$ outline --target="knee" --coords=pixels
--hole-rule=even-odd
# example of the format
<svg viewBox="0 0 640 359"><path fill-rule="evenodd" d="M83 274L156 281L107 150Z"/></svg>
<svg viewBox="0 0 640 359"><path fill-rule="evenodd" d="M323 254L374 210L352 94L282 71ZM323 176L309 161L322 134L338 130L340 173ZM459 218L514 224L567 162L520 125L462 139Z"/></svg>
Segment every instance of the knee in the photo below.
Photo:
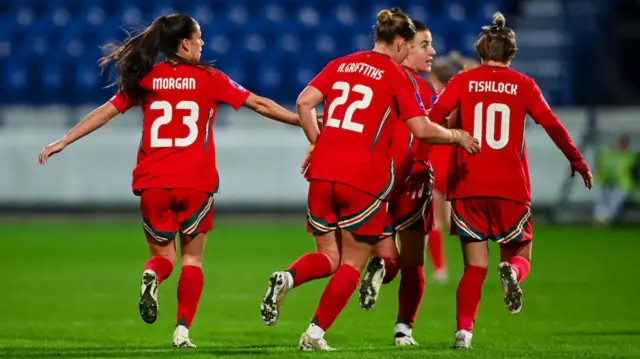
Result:
<svg viewBox="0 0 640 359"><path fill-rule="evenodd" d="M319 252L325 255L329 260L331 264L331 274L335 273L340 264L340 254L338 250L332 250L323 248L319 248L318 252Z"/></svg>
<svg viewBox="0 0 640 359"><path fill-rule="evenodd" d="M186 254L182 254L181 258L181 262L183 267L188 266L202 267L203 257L202 255Z"/></svg>

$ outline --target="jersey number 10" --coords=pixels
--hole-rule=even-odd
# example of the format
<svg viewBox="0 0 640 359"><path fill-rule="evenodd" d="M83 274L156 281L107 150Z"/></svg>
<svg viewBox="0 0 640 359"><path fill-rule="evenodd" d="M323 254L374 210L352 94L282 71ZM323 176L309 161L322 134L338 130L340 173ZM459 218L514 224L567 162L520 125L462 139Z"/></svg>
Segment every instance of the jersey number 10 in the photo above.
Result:
<svg viewBox="0 0 640 359"><path fill-rule="evenodd" d="M373 92L371 88L360 84L354 85L352 89L348 82L338 81L332 87L332 89L342 91L341 95L333 100L329 106L328 111L328 118L325 126L340 128L360 133L363 133L363 124L357 123L352 121L352 116L357 109L367 109L371 103ZM363 98L360 100L354 101L346 108L342 121L339 119L333 118L333 114L337 106L345 104L351 91L362 94Z"/></svg>
<svg viewBox="0 0 640 359"><path fill-rule="evenodd" d="M197 121L199 117L199 107L197 103L192 101L180 101L174 108L181 110L189 110L189 114L182 118L183 124L187 126L189 131L187 137L174 139L170 138L159 138L159 130L161 126L168 124L172 121L173 115L173 109L171 104L166 101L156 101L150 104L150 110L162 110L163 114L152 122L151 130L150 146L155 148L178 147L186 147L194 143L197 139L198 133Z"/></svg>
<svg viewBox="0 0 640 359"><path fill-rule="evenodd" d="M509 138L510 109L507 105L499 103L491 103L486 109L486 117L485 119L484 103L480 102L474 107L474 122L473 137L477 139L482 147L484 141L490 148L498 150L503 148L507 145ZM499 129L500 133L496 140L495 131L496 113L501 113L501 121ZM483 137L483 126L486 122L486 131Z"/></svg>

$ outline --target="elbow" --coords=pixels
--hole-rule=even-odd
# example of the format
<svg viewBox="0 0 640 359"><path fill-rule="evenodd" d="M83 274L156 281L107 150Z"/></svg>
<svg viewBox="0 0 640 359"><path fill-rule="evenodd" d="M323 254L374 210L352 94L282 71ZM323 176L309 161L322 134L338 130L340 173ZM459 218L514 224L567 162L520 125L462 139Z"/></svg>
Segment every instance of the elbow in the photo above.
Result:
<svg viewBox="0 0 640 359"><path fill-rule="evenodd" d="M298 113L312 111L310 110L314 108L314 106L308 98L300 97L299 97L296 102L296 109Z"/></svg>

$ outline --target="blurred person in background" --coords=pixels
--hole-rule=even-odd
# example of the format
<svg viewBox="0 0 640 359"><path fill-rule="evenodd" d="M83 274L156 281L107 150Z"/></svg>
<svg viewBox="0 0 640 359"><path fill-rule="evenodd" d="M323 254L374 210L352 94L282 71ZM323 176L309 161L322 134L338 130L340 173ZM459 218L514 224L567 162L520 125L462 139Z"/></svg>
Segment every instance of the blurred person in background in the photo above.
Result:
<svg viewBox="0 0 640 359"><path fill-rule="evenodd" d="M431 277L434 282L446 282L448 278L448 274L445 259L443 240L443 233L450 227L451 205L445 198L447 176L451 146L445 146L437 145L432 148L429 160L433 167L434 175L433 205L434 211L434 226L429 234L428 245L429 252L434 271ZM440 93L445 86L454 75L464 69L471 69L480 65L476 60L461 57L458 52L452 51L447 56L436 58L428 75L428 79L432 84L436 93Z"/></svg>
<svg viewBox="0 0 640 359"><path fill-rule="evenodd" d="M594 218L597 225L606 226L616 219L620 209L635 188L636 173L639 163L639 159L636 153L629 149L629 137L621 135L614 138L613 142L610 147L600 149L597 156L596 167L596 174L600 189L597 194L594 209Z"/></svg>

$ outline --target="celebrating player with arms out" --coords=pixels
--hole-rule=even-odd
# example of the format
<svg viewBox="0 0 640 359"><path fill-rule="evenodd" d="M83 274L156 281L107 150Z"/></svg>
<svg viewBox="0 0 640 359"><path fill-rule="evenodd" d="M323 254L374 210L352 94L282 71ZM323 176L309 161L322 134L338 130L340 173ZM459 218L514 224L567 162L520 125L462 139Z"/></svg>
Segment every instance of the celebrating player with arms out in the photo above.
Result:
<svg viewBox="0 0 640 359"><path fill-rule="evenodd" d="M273 272L261 308L262 319L268 324L274 324L279 314L279 308L286 291L305 282L334 274L321 297L319 306L306 332L300 337L299 348L303 350L331 350L324 338L324 334L342 310L355 290L373 247L384 236L388 225L387 204L394 182L393 165L389 151L395 128L403 119L418 139L436 143L457 143L470 153L477 153L477 141L466 132L446 129L428 121L419 95L405 72L399 65L410 53L409 42L414 38L416 31L412 21L398 9L380 11L375 29L376 44L373 50L351 54L331 62L311 82L300 95L297 102L297 109L304 132L314 148L307 176L310 182L308 201L308 225L316 240L317 252L305 254L289 267L287 272ZM327 104L322 135L313 114L313 109L323 101Z"/></svg>
<svg viewBox="0 0 640 359"><path fill-rule="evenodd" d="M362 309L370 309L375 304L381 284L391 282L400 268L401 278L398 295L398 313L394 335L394 344L400 346L417 345L411 334L413 326L424 292L425 284L424 265L427 236L432 226L432 196L431 191L433 176L431 166L428 162L432 145L415 139L408 126L400 124L396 126L391 152L394 163L396 182L389 201L389 211L394 234L380 241L376 247L376 257L370 260L362 280L359 293L360 302ZM417 33L413 40L410 54L403 63L404 70L427 107L431 108L431 99L435 94L430 84L418 75L430 71L431 62L436 53L432 45L432 35L428 28L421 22L413 20ZM395 239L395 233L399 233L400 243L399 259Z"/></svg>
<svg viewBox="0 0 640 359"><path fill-rule="evenodd" d="M39 162L43 164L53 155L72 143L96 130L117 115L136 105L143 108L143 132L133 176L133 192L139 196L144 229L151 255L144 268L139 305L139 310L143 320L150 324L156 321L158 308L157 290L160 283L170 276L177 258L174 240L177 231L180 237L182 269L178 286L178 304L177 323L172 344L178 347L195 347L189 337L188 331L197 309L203 286L202 259L207 232L213 228L213 195L218 189L218 175L215 163L213 124L216 112L220 103L227 103L235 109L245 106L264 116L293 125L299 125L297 116L268 99L257 96L244 89L221 72L199 62L203 42L199 24L187 15L175 14L159 17L141 33L119 46L112 46L110 53L101 60L102 67L114 62L119 74L120 90L114 97L91 113L61 139L45 147L40 154ZM159 56L164 56L167 60L157 64Z"/></svg>
<svg viewBox="0 0 640 359"><path fill-rule="evenodd" d="M526 114L530 115L537 124L541 125L569 161L572 175L579 172L588 188L592 187L592 176L586 163L565 129L544 99L539 88L532 79L509 68L517 50L515 33L505 26L505 17L499 13L494 16L494 26L485 26L476 44L476 50L483 63L480 67L456 75L441 93L430 114L433 121L440 121L455 108L460 106L459 127L473 133L483 147L480 155L471 157L455 148L447 186L447 194L452 203L452 224L451 233L460 237L465 267L457 292L457 327L455 348L470 348L472 331L488 266L488 239L500 243L500 255L499 274L503 288L505 304L511 313L518 314L522 307L522 293L520 285L529 272L532 244L530 178L524 136Z"/></svg>

